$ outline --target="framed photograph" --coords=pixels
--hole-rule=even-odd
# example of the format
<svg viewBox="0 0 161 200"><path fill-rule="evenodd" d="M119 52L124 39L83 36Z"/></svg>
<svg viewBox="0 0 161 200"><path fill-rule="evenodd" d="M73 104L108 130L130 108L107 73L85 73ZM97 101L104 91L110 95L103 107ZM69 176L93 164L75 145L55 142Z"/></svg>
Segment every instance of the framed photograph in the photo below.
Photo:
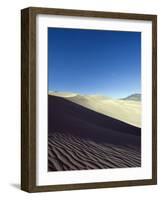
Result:
<svg viewBox="0 0 161 200"><path fill-rule="evenodd" d="M21 101L22 119L21 126L21 189L30 192L38 192L64 190L86 189L144 185L153 185L157 183L157 15L120 13L44 8L35 8L31 7L21 10L21 70L22 74Z"/></svg>

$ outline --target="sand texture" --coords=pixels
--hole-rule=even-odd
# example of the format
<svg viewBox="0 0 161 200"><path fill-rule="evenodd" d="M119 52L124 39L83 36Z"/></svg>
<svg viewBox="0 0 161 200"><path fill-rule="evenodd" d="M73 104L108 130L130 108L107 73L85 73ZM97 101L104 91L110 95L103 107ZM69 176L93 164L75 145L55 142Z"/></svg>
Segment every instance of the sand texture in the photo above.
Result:
<svg viewBox="0 0 161 200"><path fill-rule="evenodd" d="M48 170L51 171L74 170L95 169L115 168L134 167L141 167L141 129L137 127L103 114L90 109L72 101L67 98L62 97L53 95L48 95L48 129L49 133L48 142ZM100 97L100 99L104 99L104 97ZM74 98L78 95L73 95Z"/></svg>

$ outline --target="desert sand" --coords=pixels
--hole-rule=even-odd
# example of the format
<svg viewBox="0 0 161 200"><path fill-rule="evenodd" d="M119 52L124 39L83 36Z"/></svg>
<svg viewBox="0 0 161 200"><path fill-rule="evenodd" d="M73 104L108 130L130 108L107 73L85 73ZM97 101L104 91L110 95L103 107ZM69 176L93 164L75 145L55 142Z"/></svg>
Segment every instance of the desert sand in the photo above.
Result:
<svg viewBox="0 0 161 200"><path fill-rule="evenodd" d="M51 92L50 95L66 98L66 99L78 104L95 111L122 121L135 126L137 127L141 127L141 101L128 100L128 98L126 101L126 98L121 100L122 99L113 99L109 97L105 96L95 95L82 95L75 93L65 92L67 93L60 92L56 92L58 93Z"/></svg>
<svg viewBox="0 0 161 200"><path fill-rule="evenodd" d="M95 111L95 110L74 102L71 98L75 98L78 100L78 94L72 94L72 97L66 94L67 97L56 95L48 95L48 166L48 170L51 171L74 170L95 169L115 168L134 167L141 167L141 129L117 119ZM103 101L107 101L107 98L103 97L98 97ZM94 103L98 98L97 96L93 96ZM130 103L129 101L126 105Z"/></svg>

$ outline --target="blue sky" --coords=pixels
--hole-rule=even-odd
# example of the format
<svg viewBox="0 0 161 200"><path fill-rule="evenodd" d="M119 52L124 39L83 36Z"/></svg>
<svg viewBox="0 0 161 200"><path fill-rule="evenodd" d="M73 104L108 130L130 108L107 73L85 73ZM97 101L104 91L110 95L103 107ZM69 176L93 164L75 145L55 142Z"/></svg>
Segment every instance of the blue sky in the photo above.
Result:
<svg viewBox="0 0 161 200"><path fill-rule="evenodd" d="M110 96L116 98L126 97L127 96L134 93L141 93L141 33L137 32L110 31L96 30L69 29L65 28L48 28L48 90L57 91L74 92L84 94L97 94Z"/></svg>

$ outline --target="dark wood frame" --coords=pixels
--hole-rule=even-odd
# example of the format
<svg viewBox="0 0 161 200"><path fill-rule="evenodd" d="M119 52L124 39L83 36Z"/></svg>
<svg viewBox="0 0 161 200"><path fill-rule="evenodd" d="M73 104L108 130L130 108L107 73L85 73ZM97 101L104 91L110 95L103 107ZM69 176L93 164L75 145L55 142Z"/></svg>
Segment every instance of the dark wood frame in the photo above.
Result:
<svg viewBox="0 0 161 200"><path fill-rule="evenodd" d="M21 14L21 189L28 192L39 192L52 191L65 190L88 189L96 188L117 187L127 186L146 185L152 185L157 184L157 16L155 15L135 14L123 13L101 12L93 11L71 10L58 9L48 8L37 8L32 7L21 10ZM134 20L145 20L152 21L152 179L144 180L138 180L106 182L77 184L59 185L36 186L36 16L39 14L60 15L69 16L77 16L107 18L123 19Z"/></svg>

